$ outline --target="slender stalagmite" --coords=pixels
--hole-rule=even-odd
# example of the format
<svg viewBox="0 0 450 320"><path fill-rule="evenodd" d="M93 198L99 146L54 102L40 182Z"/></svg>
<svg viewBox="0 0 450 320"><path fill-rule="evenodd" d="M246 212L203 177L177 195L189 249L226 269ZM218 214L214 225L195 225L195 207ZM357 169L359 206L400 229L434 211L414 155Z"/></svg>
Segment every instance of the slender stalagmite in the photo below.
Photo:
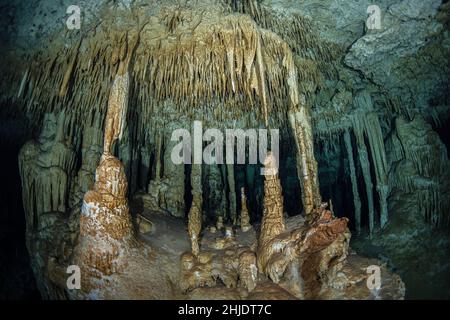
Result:
<svg viewBox="0 0 450 320"><path fill-rule="evenodd" d="M246 232L247 231L251 229L250 218L247 205L247 198L245 194L245 190L243 186L241 189L241 209L240 224L242 231Z"/></svg>
<svg viewBox="0 0 450 320"><path fill-rule="evenodd" d="M271 175L266 174L264 184L264 206L260 235L258 243L258 269L262 271L266 261L261 261L261 257L267 256L263 252L271 249L266 246L268 242L285 230L285 225L283 213L283 201L281 185L278 175L274 170ZM264 163L265 168L270 170L271 169L276 168L275 158L270 151L268 153Z"/></svg>
<svg viewBox="0 0 450 320"><path fill-rule="evenodd" d="M155 157L156 161L156 165L155 180L158 181L160 180L161 176L161 159L162 141L162 133L159 133L158 136L157 140L156 155Z"/></svg>
<svg viewBox="0 0 450 320"><path fill-rule="evenodd" d="M80 231L79 244L75 250L74 259L75 263L81 267L84 276L82 287L85 292L93 292L104 286L101 279L112 274L123 271L128 263L128 255L133 244L133 232L128 204L126 196L128 187L123 163L111 154L111 148L115 141L121 137L124 127L128 97L129 84L128 65L132 51L128 51L124 64L119 65L119 71L115 78L109 95L107 115L105 120L104 149L96 171L94 187L84 195L80 218Z"/></svg>
<svg viewBox="0 0 450 320"><path fill-rule="evenodd" d="M201 230L202 222L202 178L202 171L201 164L192 164L191 175L191 182L193 199L188 218L188 231L191 242L192 252L196 257L199 252L199 238Z"/></svg>
<svg viewBox="0 0 450 320"><path fill-rule="evenodd" d="M237 224L237 218L236 197L235 181L234 170L234 165L232 164L228 164L226 165L227 169L227 179L229 186L229 192L230 212L230 217L233 224Z"/></svg>
<svg viewBox="0 0 450 320"><path fill-rule="evenodd" d="M358 234L360 233L361 223L361 203L359 195L357 181L356 177L356 173L352 146L350 134L347 129L344 134L344 141L348 156L350 172L350 176L351 180L353 197L355 212L355 224L356 230Z"/></svg>

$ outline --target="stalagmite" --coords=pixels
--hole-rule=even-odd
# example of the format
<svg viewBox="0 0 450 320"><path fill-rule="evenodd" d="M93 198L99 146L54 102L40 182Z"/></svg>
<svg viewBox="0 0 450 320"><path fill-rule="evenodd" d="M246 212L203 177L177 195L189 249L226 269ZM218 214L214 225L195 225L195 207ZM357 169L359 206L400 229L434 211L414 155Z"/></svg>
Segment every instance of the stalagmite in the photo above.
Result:
<svg viewBox="0 0 450 320"><path fill-rule="evenodd" d="M208 214L213 217L221 217L224 221L226 218L227 209L226 196L226 185L227 181L226 177L226 173L223 173L218 164L213 163L205 167L204 174L204 183L205 187L203 191L204 191L205 199L203 203L205 212L205 214ZM225 174L225 177L222 175Z"/></svg>
<svg viewBox="0 0 450 320"><path fill-rule="evenodd" d="M266 256L264 252L271 249L267 247L267 243L285 230L282 190L279 178L277 173L270 175L265 175L264 188L264 207L260 234L258 242L258 249L257 253L258 263L258 269L264 273L264 267L267 262L262 259ZM275 159L271 152L269 152L264 162L265 168L269 170L275 168L276 168Z"/></svg>
<svg viewBox="0 0 450 320"><path fill-rule="evenodd" d="M155 175L155 180L158 181L161 179L161 159L162 141L162 133L159 133L158 135L157 142L155 160L156 164Z"/></svg>
<svg viewBox="0 0 450 320"><path fill-rule="evenodd" d="M242 231L246 232L252 228L251 224L250 223L250 218L247 205L247 198L245 194L245 190L243 186L241 189L241 213L240 226L242 230Z"/></svg>
<svg viewBox="0 0 450 320"><path fill-rule="evenodd" d="M191 171L191 182L193 199L188 218L188 232L191 243L192 252L196 257L199 253L199 238L202 226L202 180L201 178L202 174L202 170L201 165L193 164Z"/></svg>
<svg viewBox="0 0 450 320"><path fill-rule="evenodd" d="M80 220L80 232L79 243L76 249L74 263L80 266L83 276L83 292L90 292L103 287L104 278L114 273L123 271L127 264L127 256L132 245L132 229L131 218L126 198L127 182L122 163L116 158L107 154L103 154L100 164L96 171L96 179L93 190L87 192L84 197Z"/></svg>
<svg viewBox="0 0 450 320"><path fill-rule="evenodd" d="M174 147L178 143L175 141L167 141L164 153L164 172L162 182L167 186L162 196L164 197L164 209L171 213L174 217L184 217L185 213L185 201L184 197L185 193L185 169L184 165L175 165L171 158L171 153ZM167 127L171 129L171 126Z"/></svg>
<svg viewBox="0 0 450 320"><path fill-rule="evenodd" d="M349 165L350 171L350 179L351 179L353 199L355 211L355 227L358 234L360 233L361 225L361 201L359 195L357 181L355 166L353 155L353 151L350 134L347 129L344 134L344 141L348 156Z"/></svg>
<svg viewBox="0 0 450 320"><path fill-rule="evenodd" d="M74 259L75 263L80 266L83 273L83 292L93 292L104 286L105 277L124 270L127 265L127 256L133 245L133 234L130 214L127 201L127 182L123 164L110 153L112 144L121 137L125 119L125 113L128 96L128 71L124 75L117 75L112 87L108 105L104 137L104 149L96 172L95 181L93 189L85 194L80 219L80 236Z"/></svg>
<svg viewBox="0 0 450 320"><path fill-rule="evenodd" d="M233 224L237 224L237 212L236 191L235 184L234 165L232 164L228 164L226 165L227 171L227 178L229 190L229 201L230 217Z"/></svg>

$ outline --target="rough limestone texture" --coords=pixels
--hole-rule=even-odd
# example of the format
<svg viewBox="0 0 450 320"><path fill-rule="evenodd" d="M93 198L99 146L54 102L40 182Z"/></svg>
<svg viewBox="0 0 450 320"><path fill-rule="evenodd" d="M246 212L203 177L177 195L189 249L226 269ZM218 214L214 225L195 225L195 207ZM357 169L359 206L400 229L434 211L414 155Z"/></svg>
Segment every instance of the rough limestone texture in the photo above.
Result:
<svg viewBox="0 0 450 320"><path fill-rule="evenodd" d="M64 131L65 121L64 114L62 113L57 117L53 114L45 114L43 121L43 128L37 141L30 142L23 147L19 156L19 161L21 165L24 204L26 208L28 225L31 229L39 227L39 216L44 213L57 212L64 213L68 205L67 201L69 195L70 179L73 174L75 162L75 152L67 142Z"/></svg>
<svg viewBox="0 0 450 320"><path fill-rule="evenodd" d="M331 199L336 212L350 218L366 245L358 246L364 252L390 262L413 289L405 292L427 292L438 286L442 297L448 297L448 288L443 288L448 270L448 227L448 139L445 134L449 119L448 77L450 73L449 2L434 0L380 0L381 30L369 30L366 25L368 7L374 1L310 0L245 1L207 0L182 4L171 0L157 3L149 10L148 1L78 1L83 13L82 31L69 33L63 22L67 17L63 9L72 3L64 0L56 11L53 1L34 0L29 3L12 3L2 7L6 18L0 21L5 50L1 57L0 108L28 121L27 136L42 136L23 146L19 159L27 228L27 242L35 275L43 297L64 298L66 294L60 284L79 232L78 223L83 194L93 187L95 172L103 146L100 138L108 127L120 128L105 143L109 153L118 155L124 165L131 198L139 191L149 194L149 199L142 197L144 208L183 217L187 210L184 166L172 167L167 158L169 124L178 121L188 126L196 119L213 128L280 128L281 145L296 165L283 167L280 176L284 191L294 195L283 199L285 209L291 215L318 213L321 203L319 184L323 199ZM255 168L247 170L249 210L253 221L261 218L263 209L263 179L255 179ZM262 297L265 291L276 297L293 297L288 291L274 290L271 280L269 285L256 286L252 292L253 297ZM419 277L404 258L415 259L409 248L421 248L424 263ZM226 212L234 212L233 195L222 189ZM109 96L121 111L106 122ZM340 235L340 244L323 257L324 261L343 248L346 238ZM60 114L64 114L63 134L56 128ZM349 259L357 267L370 261ZM247 183L236 175L236 187ZM217 241L222 248L232 240ZM178 256L167 258L178 266ZM358 191L361 204L352 198ZM237 295L226 288L222 294ZM282 178L295 176L287 184ZM162 240L158 248L170 246ZM327 297L343 297L334 292ZM192 296L203 297L199 290ZM328 283L326 274L320 283ZM112 82L117 90L111 92ZM122 140L113 142L118 135Z"/></svg>
<svg viewBox="0 0 450 320"><path fill-rule="evenodd" d="M274 238L285 231L284 215L283 208L283 199L280 181L276 172L266 172L264 184L264 208L258 245L258 268L261 272L265 272L265 267L268 261L264 258L267 256L266 251L270 251L272 249L267 244ZM276 167L275 158L269 153L265 160L264 166L268 170L272 170Z"/></svg>
<svg viewBox="0 0 450 320"><path fill-rule="evenodd" d="M119 272L123 271L129 258L129 251L133 244L133 238L131 218L126 197L127 184L123 166L117 158L108 155L103 157L97 169L95 182L93 190L87 192L84 198L81 211L79 244L75 250L75 257L74 264L80 266L84 281L82 283L83 291L91 293L95 291L101 291L104 285L103 278Z"/></svg>

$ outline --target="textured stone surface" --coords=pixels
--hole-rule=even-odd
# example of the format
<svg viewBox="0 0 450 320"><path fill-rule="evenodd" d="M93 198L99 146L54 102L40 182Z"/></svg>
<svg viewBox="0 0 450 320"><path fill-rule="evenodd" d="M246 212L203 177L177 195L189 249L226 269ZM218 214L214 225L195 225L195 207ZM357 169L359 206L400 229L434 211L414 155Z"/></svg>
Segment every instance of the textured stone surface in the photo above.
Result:
<svg viewBox="0 0 450 320"><path fill-rule="evenodd" d="M367 230L386 245L389 239L409 239L416 229L428 234L419 240L437 249L430 225L448 226L448 173L444 130L448 123L449 25L449 4L434 0L383 0L378 3L381 10L381 30L367 30L365 24L370 1L310 0L245 1L241 2L208 0L179 7L175 1L160 3L150 9L145 1L97 1L79 2L84 14L82 32L67 32L63 23L67 0L55 9L51 1L32 1L28 4L9 4L3 7L6 18L1 23L6 33L5 53L1 58L2 71L0 88L2 105L30 119L29 133L42 132L39 141L25 144L20 157L29 248L38 282L45 297L63 297L64 293L55 284L58 278L47 280L50 268L58 275L67 261L78 233L78 216L83 194L93 186L94 171L103 145L99 138L111 124L123 138L111 151L123 162L131 198L139 191L150 194L142 202L149 209L183 217L190 202L185 181L188 175L184 166L174 167L168 159L171 146L167 138L174 122L189 125L193 119L201 118L212 127L281 127L282 143L290 159L280 174L285 196L284 207L290 214L311 213L321 204L320 193L324 199L331 198L337 213L353 218L352 212L358 204L350 198L358 191L361 199L360 229L363 236ZM246 167L244 177L234 176L236 186L248 183L249 210L252 218L260 218L263 199L261 182ZM218 216L234 212L236 204L230 191L231 177L226 177L216 195L202 199L201 215L207 201L220 201ZM119 123L108 117L106 110L111 83L119 69L121 77L129 65L129 73L116 83L117 106L123 113ZM65 111L63 142L59 141L55 121ZM385 251L391 255L403 252L398 244ZM444 274L431 265L427 275ZM225 248L231 241L218 239L217 244ZM302 189L303 209L299 204L298 186ZM410 227L401 229L399 221L407 221ZM440 265L444 258L436 256L431 259ZM119 90L129 81L130 91ZM349 163L349 152L353 153L353 169ZM136 31L141 29L141 38L136 42ZM201 228L196 226L191 233L200 234ZM350 187L350 175L358 182ZM445 249L445 233L439 235ZM53 121L43 114L55 113ZM137 57L129 64L134 49ZM293 118L289 126L289 112Z"/></svg>

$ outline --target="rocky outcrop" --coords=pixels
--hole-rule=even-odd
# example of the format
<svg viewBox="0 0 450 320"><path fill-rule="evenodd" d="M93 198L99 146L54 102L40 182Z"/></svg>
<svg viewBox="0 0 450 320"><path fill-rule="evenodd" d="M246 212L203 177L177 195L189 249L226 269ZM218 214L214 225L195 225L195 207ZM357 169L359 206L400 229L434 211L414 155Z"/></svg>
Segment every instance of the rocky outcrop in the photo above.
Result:
<svg viewBox="0 0 450 320"><path fill-rule="evenodd" d="M133 242L133 232L130 213L126 197L127 183L123 166L117 158L104 154L96 171L96 179L93 189L84 196L80 219L80 233L77 246L74 255L74 264L81 268L83 293L90 295L103 290L107 286L105 282L107 277L117 273L123 272L128 262L131 248L136 245Z"/></svg>
<svg viewBox="0 0 450 320"><path fill-rule="evenodd" d="M35 230L39 228L40 224L39 217L46 213L58 212L64 213L68 205L68 201L70 181L74 173L75 159L75 152L68 143L65 136L65 120L64 113L60 113L57 119L54 114L45 114L43 122L43 128L38 141L31 141L22 148L19 158L22 179L24 204L27 215L27 225L30 230Z"/></svg>
<svg viewBox="0 0 450 320"><path fill-rule="evenodd" d="M445 147L431 127L421 116L416 116L411 122L401 118L396 119L394 132L388 141L391 146L389 156L389 160L391 164L391 170L389 183L392 191L393 199L397 199L392 204L398 201L411 202L415 203L424 219L436 226L447 225L449 217L447 213L450 208L449 178L450 174L447 152Z"/></svg>

